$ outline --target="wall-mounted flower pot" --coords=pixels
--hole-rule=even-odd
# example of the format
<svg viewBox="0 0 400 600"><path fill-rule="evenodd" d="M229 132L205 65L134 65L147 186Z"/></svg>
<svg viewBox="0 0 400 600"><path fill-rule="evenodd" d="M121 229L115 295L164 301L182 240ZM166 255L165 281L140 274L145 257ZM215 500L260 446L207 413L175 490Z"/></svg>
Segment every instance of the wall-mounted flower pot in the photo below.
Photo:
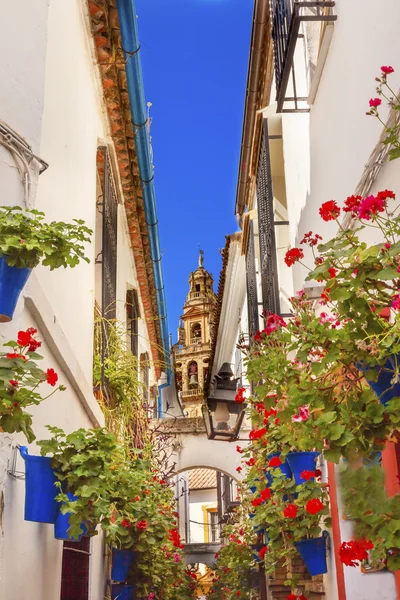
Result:
<svg viewBox="0 0 400 600"><path fill-rule="evenodd" d="M112 561L111 580L119 582L125 582L128 578L129 573L132 567L135 560L135 552L131 550L125 549L121 550L114 548L112 550Z"/></svg>
<svg viewBox="0 0 400 600"><path fill-rule="evenodd" d="M290 466L286 460L285 461L281 463L281 465L274 467L271 468L275 469L279 469L283 475L290 479L292 478L292 472ZM267 471L265 471L265 475L270 486L273 482L273 476ZM277 453L269 454L267 458L269 464L269 461L276 457L280 457L281 453L279 452Z"/></svg>
<svg viewBox="0 0 400 600"><path fill-rule="evenodd" d="M68 533L69 526L69 517L71 513L62 514L61 510L59 509L54 528L54 537L59 540L70 541L75 542L79 542L82 538L87 532L87 529L84 523L81 523L82 532L79 536L75 537L71 537ZM67 491L67 495L70 501L76 501L78 498L71 493Z"/></svg>
<svg viewBox="0 0 400 600"><path fill-rule="evenodd" d="M7 264L5 256L1 256L0 259L0 322L8 322L12 320L16 305L21 292L27 281L32 270L28 268L23 268L11 267Z"/></svg>
<svg viewBox="0 0 400 600"><path fill-rule="evenodd" d="M135 585L112 584L112 600L134 600L135 590Z"/></svg>
<svg viewBox="0 0 400 600"><path fill-rule="evenodd" d="M378 371L378 376L376 380L369 379L365 376L367 382L381 403L385 406L395 397L400 396L400 383L391 384L391 381L394 375L395 363L398 357L389 357L386 362L382 367L377 366L373 367L361 362L356 362L356 367L364 374L368 371Z"/></svg>
<svg viewBox="0 0 400 600"><path fill-rule="evenodd" d="M58 490L55 484L57 479L51 466L49 457L33 456L29 455L27 447L21 445L20 453L25 462L25 520L30 521L44 523L55 523L58 512L58 504L55 499L58 494Z"/></svg>
<svg viewBox="0 0 400 600"><path fill-rule="evenodd" d="M327 572L326 551L326 536L324 536L303 540L295 543L296 548L303 560L311 576L323 574Z"/></svg>
<svg viewBox="0 0 400 600"><path fill-rule="evenodd" d="M286 459L289 465L297 485L304 484L305 480L300 477L301 473L304 471L315 471L316 467L316 460L320 453L318 452L291 452L287 454Z"/></svg>

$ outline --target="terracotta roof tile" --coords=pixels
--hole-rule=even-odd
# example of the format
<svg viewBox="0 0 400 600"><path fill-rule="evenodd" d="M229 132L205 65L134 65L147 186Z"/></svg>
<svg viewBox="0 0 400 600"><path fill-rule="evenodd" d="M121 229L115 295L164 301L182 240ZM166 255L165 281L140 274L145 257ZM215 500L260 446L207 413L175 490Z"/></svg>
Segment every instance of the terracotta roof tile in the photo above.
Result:
<svg viewBox="0 0 400 600"><path fill-rule="evenodd" d="M189 472L189 490L200 489L212 489L217 487L217 471L210 469L203 468L205 469L194 469Z"/></svg>

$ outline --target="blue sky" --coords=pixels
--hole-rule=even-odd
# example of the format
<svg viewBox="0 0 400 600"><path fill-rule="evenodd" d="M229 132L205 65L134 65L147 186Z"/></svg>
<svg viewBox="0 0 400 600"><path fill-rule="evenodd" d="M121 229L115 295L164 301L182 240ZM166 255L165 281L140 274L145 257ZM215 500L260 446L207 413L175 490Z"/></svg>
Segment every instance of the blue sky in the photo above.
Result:
<svg viewBox="0 0 400 600"><path fill-rule="evenodd" d="M152 102L151 113L157 207L168 310L169 328L176 342L176 330L188 287L187 279L190 272L196 268L199 245L205 252L205 267L212 272L217 290L221 259L219 251L225 245L225 235L237 230L234 211L250 38L253 0L136 0L146 100Z"/></svg>

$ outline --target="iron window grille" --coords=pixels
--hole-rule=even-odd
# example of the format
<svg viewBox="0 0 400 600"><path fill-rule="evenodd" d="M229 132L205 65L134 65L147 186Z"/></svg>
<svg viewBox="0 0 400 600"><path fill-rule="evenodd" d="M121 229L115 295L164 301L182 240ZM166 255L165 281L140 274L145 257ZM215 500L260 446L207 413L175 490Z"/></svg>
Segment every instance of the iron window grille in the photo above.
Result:
<svg viewBox="0 0 400 600"><path fill-rule="evenodd" d="M60 600L88 600L89 596L90 551L90 538L85 536L78 542L71 542L65 541L63 545L61 584Z"/></svg>
<svg viewBox="0 0 400 600"><path fill-rule="evenodd" d="M248 313L248 327L249 339L251 340L259 329L259 311L257 287L257 279L255 259L254 228L253 221L250 219L249 227L248 246L246 256L246 281L247 291Z"/></svg>
<svg viewBox="0 0 400 600"><path fill-rule="evenodd" d="M297 87L294 58L297 40L304 36L299 32L302 22L334 22L338 17L331 12L335 5L335 0L271 0L271 15L272 37L274 49L274 61L277 96L277 112L308 112L310 108L300 108L299 103L307 102L307 97L297 96ZM286 96L288 84L291 78L293 96ZM288 101L293 104L295 108L284 109L283 104Z"/></svg>

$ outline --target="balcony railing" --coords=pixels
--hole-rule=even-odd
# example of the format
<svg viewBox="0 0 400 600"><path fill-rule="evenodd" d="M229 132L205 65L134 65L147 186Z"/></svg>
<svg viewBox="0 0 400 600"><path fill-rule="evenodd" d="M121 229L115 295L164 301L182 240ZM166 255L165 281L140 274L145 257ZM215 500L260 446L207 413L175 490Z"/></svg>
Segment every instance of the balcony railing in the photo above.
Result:
<svg viewBox="0 0 400 600"><path fill-rule="evenodd" d="M298 96L294 58L297 40L304 35L300 33L301 22L329 22L335 21L337 17L332 10L335 5L335 0L271 0L272 37L274 46L274 60L277 95L277 112L308 112L308 108L303 104L307 102L307 96ZM286 96L290 77L292 96ZM288 109L283 108L285 102L290 102L292 107Z"/></svg>
<svg viewBox="0 0 400 600"><path fill-rule="evenodd" d="M182 390L182 397L186 398L191 397L202 396L203 394L203 392L202 387L199 386L198 388L187 390Z"/></svg>

